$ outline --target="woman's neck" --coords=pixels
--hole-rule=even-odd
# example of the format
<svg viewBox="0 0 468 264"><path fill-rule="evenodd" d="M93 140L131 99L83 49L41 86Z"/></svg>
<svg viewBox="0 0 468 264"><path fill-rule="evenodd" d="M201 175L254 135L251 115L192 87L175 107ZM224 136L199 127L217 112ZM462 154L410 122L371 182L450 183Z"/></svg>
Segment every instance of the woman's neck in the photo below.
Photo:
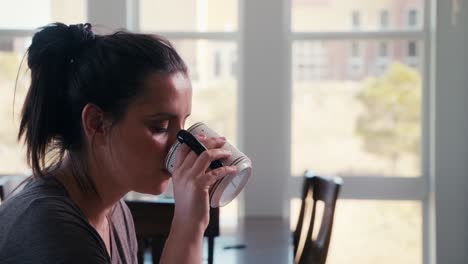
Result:
<svg viewBox="0 0 468 264"><path fill-rule="evenodd" d="M124 195L128 191L105 179L110 179L105 173L99 172L92 163L88 168L88 176L93 182L96 192L92 191L83 191L78 184L76 179L73 176L72 164L69 158L65 158L60 166L56 171L55 176L65 187L70 197L78 206L82 210L92 226L98 228L106 222L106 217L111 215L114 206Z"/></svg>

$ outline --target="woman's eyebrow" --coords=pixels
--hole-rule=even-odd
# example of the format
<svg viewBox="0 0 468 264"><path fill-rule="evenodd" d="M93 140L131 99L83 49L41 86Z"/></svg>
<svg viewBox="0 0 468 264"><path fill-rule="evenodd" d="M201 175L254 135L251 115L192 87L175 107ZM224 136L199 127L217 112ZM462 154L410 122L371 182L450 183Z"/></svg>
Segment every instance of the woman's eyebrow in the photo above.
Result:
<svg viewBox="0 0 468 264"><path fill-rule="evenodd" d="M164 118L167 119L176 118L177 116L176 114L168 112L160 112L158 113L151 114L147 117L153 118L162 119ZM190 113L188 114L187 114L186 118L190 116L192 114Z"/></svg>
<svg viewBox="0 0 468 264"><path fill-rule="evenodd" d="M177 115L172 113L166 112L162 112L158 113L150 114L149 117L154 118L159 118L157 119L166 118L168 119L177 117Z"/></svg>

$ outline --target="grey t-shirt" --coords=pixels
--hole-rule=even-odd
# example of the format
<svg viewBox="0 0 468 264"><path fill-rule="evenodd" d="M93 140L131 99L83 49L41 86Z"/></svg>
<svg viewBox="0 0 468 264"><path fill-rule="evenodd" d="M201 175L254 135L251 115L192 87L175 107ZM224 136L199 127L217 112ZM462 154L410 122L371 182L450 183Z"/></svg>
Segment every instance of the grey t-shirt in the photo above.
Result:
<svg viewBox="0 0 468 264"><path fill-rule="evenodd" d="M105 244L97 232L89 223L81 209L72 201L63 185L55 177L47 177L43 179L33 179L16 195L6 200L0 207L0 263L4 264L9 263L91 263L137 263L137 244L133 220L130 212L123 199L115 206L111 216L111 257L107 252Z"/></svg>

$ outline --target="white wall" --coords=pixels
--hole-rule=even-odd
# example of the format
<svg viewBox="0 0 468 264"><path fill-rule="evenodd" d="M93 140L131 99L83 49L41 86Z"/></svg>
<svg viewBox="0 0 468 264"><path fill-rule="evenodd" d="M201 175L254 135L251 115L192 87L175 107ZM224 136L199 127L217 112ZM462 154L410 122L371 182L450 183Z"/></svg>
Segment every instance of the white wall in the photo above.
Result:
<svg viewBox="0 0 468 264"><path fill-rule="evenodd" d="M468 2L464 0L458 2L462 4L456 25L452 25L452 4L457 1L439 0L437 4L437 25L435 74L436 79L435 102L436 106L435 113L435 170L436 212L437 264L457 264L468 263L468 130Z"/></svg>
<svg viewBox="0 0 468 264"><path fill-rule="evenodd" d="M242 148L252 160L253 168L253 175L246 186L244 192L245 203L244 212L247 217L270 216L287 218L288 212L287 185L290 173L290 123L291 101L290 60L287 36L282 29L286 30L289 24L285 15L282 14L284 1L280 0L244 0L242 11L243 19L241 44L241 52L245 52L238 57L244 58L240 66L241 75L239 80L240 98L240 117ZM246 45L249 49L243 49Z"/></svg>

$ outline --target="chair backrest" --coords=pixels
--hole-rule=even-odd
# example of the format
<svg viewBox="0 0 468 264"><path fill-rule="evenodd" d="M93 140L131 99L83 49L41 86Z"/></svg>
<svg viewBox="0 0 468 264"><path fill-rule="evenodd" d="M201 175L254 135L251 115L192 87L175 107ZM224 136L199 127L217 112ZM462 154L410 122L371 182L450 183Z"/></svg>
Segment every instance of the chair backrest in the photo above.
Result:
<svg viewBox="0 0 468 264"><path fill-rule="evenodd" d="M20 191L23 188L20 188L24 182L28 179L28 175L24 174L8 174L3 175L0 175L0 201L3 202L14 194Z"/></svg>
<svg viewBox="0 0 468 264"><path fill-rule="evenodd" d="M310 171L306 171L304 177L304 181L303 185L301 207L296 228L293 234L294 256L294 264L324 264L326 260L329 245L330 241L336 203L342 183L342 179L338 177L332 177L334 178L313 175ZM318 200L324 202L324 208L320 226L315 226L316 222L317 204ZM312 236L314 228L318 228L318 233L315 239Z"/></svg>
<svg viewBox="0 0 468 264"><path fill-rule="evenodd" d="M4 197L4 186L3 182L0 182L0 205L2 201L3 203Z"/></svg>
<svg viewBox="0 0 468 264"><path fill-rule="evenodd" d="M5 200L6 192L6 186L8 181L8 177L4 175L0 175L0 203L4 201Z"/></svg>

